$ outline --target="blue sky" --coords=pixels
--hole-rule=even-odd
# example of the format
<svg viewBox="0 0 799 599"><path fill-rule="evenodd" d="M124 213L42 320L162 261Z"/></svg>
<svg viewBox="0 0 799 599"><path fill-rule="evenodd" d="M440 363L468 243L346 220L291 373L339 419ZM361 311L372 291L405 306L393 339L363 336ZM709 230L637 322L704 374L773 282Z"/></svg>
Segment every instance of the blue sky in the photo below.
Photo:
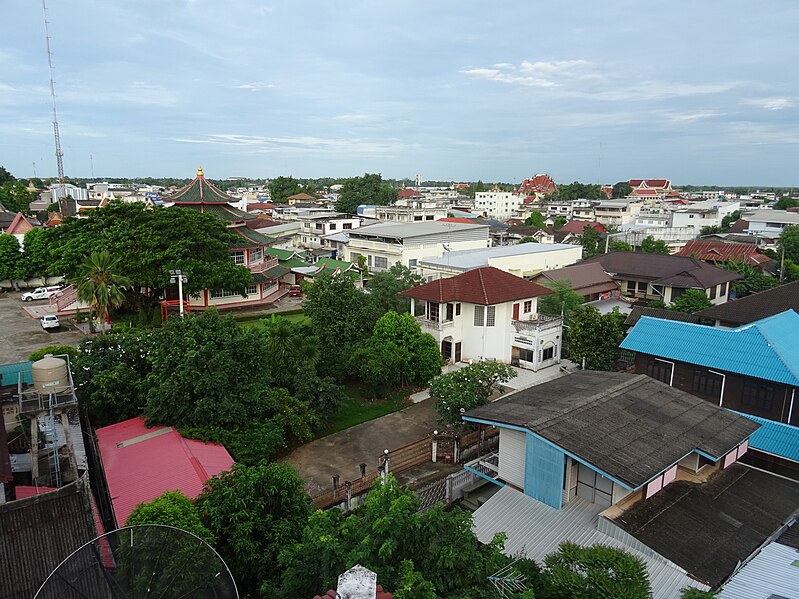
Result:
<svg viewBox="0 0 799 599"><path fill-rule="evenodd" d="M676 183L735 185L796 185L799 153L799 1L736 1L480 2L468 0L414 0L333 2L228 0L48 0L65 169L70 176L90 176L92 154L95 176L192 176L200 163L209 177L294 175L298 177L347 176L380 171L386 178L421 175L426 179L518 181L537 172L548 172L558 181L610 182L637 177L669 177ZM0 163L19 176L30 176L35 160L39 177L55 175L47 67L41 9L37 2L16 0L3 6L4 26L0 44Z"/></svg>

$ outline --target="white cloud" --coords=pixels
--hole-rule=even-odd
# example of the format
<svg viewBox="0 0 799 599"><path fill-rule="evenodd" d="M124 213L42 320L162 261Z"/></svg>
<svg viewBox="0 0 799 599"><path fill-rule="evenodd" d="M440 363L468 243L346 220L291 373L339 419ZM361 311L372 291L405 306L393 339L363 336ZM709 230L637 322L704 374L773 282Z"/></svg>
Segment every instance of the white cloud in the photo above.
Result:
<svg viewBox="0 0 799 599"><path fill-rule="evenodd" d="M460 72L471 77L533 87L549 88L562 85L570 81L598 77L595 73L590 72L591 64L584 60L566 60L562 61L523 61L517 66L510 63L502 62L494 64L491 68L479 67L462 69Z"/></svg>
<svg viewBox="0 0 799 599"><path fill-rule="evenodd" d="M772 97L768 98L753 98L744 101L744 104L760 107L766 110L775 111L787 109L792 107L796 104L793 99L784 97Z"/></svg>
<svg viewBox="0 0 799 599"><path fill-rule="evenodd" d="M262 82L249 82L251 83L240 84L242 85L233 86L237 89L249 90L253 92L259 92L265 89L271 89L275 88L275 85Z"/></svg>
<svg viewBox="0 0 799 599"><path fill-rule="evenodd" d="M238 146L245 147L262 152L326 153L333 154L345 153L358 154L372 154L391 155L411 149L417 149L418 144L407 144L395 139L382 139L378 141L355 138L325 138L313 136L277 137L231 134L211 134L193 138L175 138L171 140L181 143Z"/></svg>
<svg viewBox="0 0 799 599"><path fill-rule="evenodd" d="M333 117L333 120L348 122L362 122L371 120L372 118L369 114L354 113L351 114L343 114Z"/></svg>
<svg viewBox="0 0 799 599"><path fill-rule="evenodd" d="M718 116L722 113L712 110L699 110L701 111L679 112L666 111L663 113L667 120L674 123L692 123L701 120Z"/></svg>

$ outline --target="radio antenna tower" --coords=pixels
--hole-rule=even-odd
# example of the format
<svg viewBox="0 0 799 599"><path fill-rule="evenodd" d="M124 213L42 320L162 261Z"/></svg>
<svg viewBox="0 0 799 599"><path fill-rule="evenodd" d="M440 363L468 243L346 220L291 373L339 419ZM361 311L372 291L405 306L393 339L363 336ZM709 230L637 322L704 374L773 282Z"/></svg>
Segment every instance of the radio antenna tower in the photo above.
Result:
<svg viewBox="0 0 799 599"><path fill-rule="evenodd" d="M47 16L46 0L42 0L45 34L47 52L49 69L51 94L53 109L53 125L55 145L55 151L59 183L63 184L64 180L63 155L61 144L56 106L56 98L54 84L52 56Z"/></svg>

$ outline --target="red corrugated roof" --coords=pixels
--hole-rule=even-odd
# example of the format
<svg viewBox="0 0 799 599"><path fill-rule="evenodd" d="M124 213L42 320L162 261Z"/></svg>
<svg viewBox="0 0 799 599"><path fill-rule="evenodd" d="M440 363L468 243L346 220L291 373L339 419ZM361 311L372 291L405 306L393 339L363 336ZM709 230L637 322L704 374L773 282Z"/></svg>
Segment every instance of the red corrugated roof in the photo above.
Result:
<svg viewBox="0 0 799 599"><path fill-rule="evenodd" d="M724 262L732 260L745 262L753 266L757 266L769 261L769 257L761 253L753 244L703 240L690 240L685 245L675 256L693 256L703 261Z"/></svg>
<svg viewBox="0 0 799 599"><path fill-rule="evenodd" d="M418 191L411 188L403 188L398 191L398 198L404 198L421 197L421 195Z"/></svg>
<svg viewBox="0 0 799 599"><path fill-rule="evenodd" d="M57 488L53 487L35 486L17 485L15 488L16 499L18 500L27 498L57 490Z"/></svg>
<svg viewBox="0 0 799 599"><path fill-rule="evenodd" d="M557 187L555 183L548 174L539 174L531 178L524 179L519 188L519 193L526 193L530 194L535 193L547 194L556 191Z"/></svg>
<svg viewBox="0 0 799 599"><path fill-rule="evenodd" d="M400 295L427 301L442 303L457 301L483 305L492 305L516 300L533 298L553 293L550 289L493 267L484 267L469 271L451 278L439 279L426 284L403 291Z"/></svg>
<svg viewBox="0 0 799 599"><path fill-rule="evenodd" d="M226 449L222 446L184 438L171 427L146 428L143 418L134 418L117 424L98 429L96 433L108 487L118 525L122 526L136 505L153 499L168 490L179 490L192 499L198 495L207 479L231 468L233 461Z"/></svg>
<svg viewBox="0 0 799 599"><path fill-rule="evenodd" d="M464 217L449 217L447 218L442 218L437 222L450 222L457 223L472 224L476 224L476 220Z"/></svg>

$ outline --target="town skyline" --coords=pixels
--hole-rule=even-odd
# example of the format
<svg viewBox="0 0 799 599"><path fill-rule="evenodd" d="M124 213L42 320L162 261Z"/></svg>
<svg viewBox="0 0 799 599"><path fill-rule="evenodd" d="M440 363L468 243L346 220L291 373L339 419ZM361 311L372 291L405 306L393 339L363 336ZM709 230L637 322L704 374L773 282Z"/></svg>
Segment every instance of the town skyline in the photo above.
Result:
<svg viewBox="0 0 799 599"><path fill-rule="evenodd" d="M388 178L413 177L446 181L516 181L544 171L560 182L608 183L635 177L668 177L678 185L789 186L799 135L796 104L797 84L787 78L796 44L791 34L799 22L799 10L790 2L770 3L767 11L753 2L739 2L734 11L719 1L689 7L688 3L648 5L644 12L627 3L566 9L513 3L501 9L409 2L399 6L266 6L249 0L222 4L196 0L164 6L154 2L102 4L51 0L48 7L66 174L73 177L190 176L201 163L212 177L343 177L378 171ZM0 43L0 153L7 168L20 176L49 177L56 176L41 6L34 3L8 9L9 33Z"/></svg>

